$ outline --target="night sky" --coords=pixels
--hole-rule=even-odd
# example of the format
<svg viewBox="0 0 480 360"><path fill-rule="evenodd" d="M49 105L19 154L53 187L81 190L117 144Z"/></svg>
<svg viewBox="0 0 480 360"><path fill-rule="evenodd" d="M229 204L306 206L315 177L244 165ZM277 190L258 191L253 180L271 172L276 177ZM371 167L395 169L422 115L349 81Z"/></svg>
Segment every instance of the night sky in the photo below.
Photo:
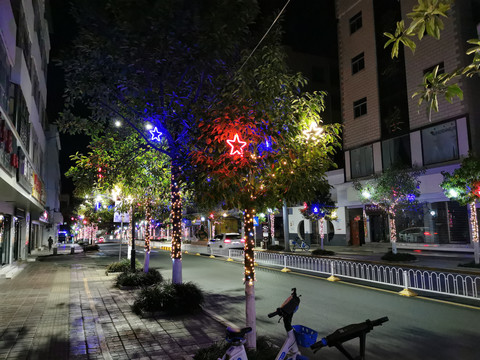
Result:
<svg viewBox="0 0 480 360"><path fill-rule="evenodd" d="M334 4L333 0L314 1L310 0L291 0L286 10L283 24L285 32L284 37L284 43L289 46L295 51L337 57L337 51L336 44L332 44L332 39L337 38L331 34L336 31ZM61 51L69 46L75 32L75 23L68 13L69 1L63 0L50 0L52 25L50 62L48 70L48 89L47 112L50 122L54 122L63 106L62 96L64 87L63 72L60 67L55 64L55 60ZM72 164L68 156L78 151L84 153L89 139L81 135L70 136L72 135L61 134L60 168L62 175L62 193L72 193L74 187L72 182L63 175ZM259 0L261 8L263 14L276 14L285 4L288 0Z"/></svg>

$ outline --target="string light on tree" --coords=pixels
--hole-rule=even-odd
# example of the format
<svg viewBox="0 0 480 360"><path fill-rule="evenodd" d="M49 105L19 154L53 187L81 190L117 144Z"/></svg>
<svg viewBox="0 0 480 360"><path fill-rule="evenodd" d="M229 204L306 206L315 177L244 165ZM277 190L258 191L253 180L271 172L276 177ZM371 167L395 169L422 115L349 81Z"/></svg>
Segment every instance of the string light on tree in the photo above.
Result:
<svg viewBox="0 0 480 360"><path fill-rule="evenodd" d="M244 272L245 276L244 281L249 285L253 285L255 278L255 269L254 265L255 261L254 256L254 240L253 236L254 230L254 222L255 210L249 209L245 209L244 217L245 219L245 235L244 258Z"/></svg>

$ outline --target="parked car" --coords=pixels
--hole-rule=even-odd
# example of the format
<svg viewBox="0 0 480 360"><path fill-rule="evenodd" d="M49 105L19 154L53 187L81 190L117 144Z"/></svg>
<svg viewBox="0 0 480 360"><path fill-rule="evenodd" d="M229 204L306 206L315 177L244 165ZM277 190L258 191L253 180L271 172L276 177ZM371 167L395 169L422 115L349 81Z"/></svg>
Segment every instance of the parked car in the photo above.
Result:
<svg viewBox="0 0 480 360"><path fill-rule="evenodd" d="M438 233L433 231L427 227L413 227L402 230L398 233L399 241L403 242L416 243L424 243L422 242L433 243L437 239Z"/></svg>
<svg viewBox="0 0 480 360"><path fill-rule="evenodd" d="M225 233L216 235L213 239L209 240L207 244L208 247L216 248L231 249L243 249L244 247L245 241L239 233Z"/></svg>

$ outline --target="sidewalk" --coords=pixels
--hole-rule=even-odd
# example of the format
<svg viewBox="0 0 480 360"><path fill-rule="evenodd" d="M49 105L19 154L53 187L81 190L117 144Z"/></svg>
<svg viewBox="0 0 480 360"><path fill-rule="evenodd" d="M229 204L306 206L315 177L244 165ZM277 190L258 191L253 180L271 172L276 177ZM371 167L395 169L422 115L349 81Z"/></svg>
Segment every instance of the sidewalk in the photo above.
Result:
<svg viewBox="0 0 480 360"><path fill-rule="evenodd" d="M38 257L36 262L30 262L14 279L0 279L0 297L2 305L0 309L0 359L191 359L196 350L220 340L224 337L225 327L203 313L186 317L164 318L141 318L133 313L130 307L134 300L134 291L119 290L112 285L116 276L105 276L105 267L94 258L81 252L74 255L63 255Z"/></svg>

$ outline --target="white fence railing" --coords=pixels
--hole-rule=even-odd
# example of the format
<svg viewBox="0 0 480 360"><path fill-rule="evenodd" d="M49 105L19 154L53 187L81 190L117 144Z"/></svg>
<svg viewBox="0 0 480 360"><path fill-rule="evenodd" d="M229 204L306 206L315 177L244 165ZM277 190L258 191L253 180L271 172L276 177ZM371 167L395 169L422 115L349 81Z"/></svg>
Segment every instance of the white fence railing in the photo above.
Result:
<svg viewBox="0 0 480 360"><path fill-rule="evenodd" d="M255 252L255 260L259 265L278 267L285 269L304 271L380 284L401 288L447 295L471 299L480 300L480 276L442 271L435 271L423 269L402 268L402 267L337 259L333 259L298 255L290 255L272 252L265 252ZM203 246L186 245L182 247L191 252L205 253L209 255L227 257L239 261L243 261L243 250L211 248Z"/></svg>
<svg viewBox="0 0 480 360"><path fill-rule="evenodd" d="M381 284L407 289L422 291L480 300L480 276L418 269L405 268L393 266L336 259L320 258L307 256L291 255L267 252L255 252L255 261L261 265L281 267L287 269L305 271ZM243 261L243 250L224 250L220 249L209 252L216 256L226 256L239 261Z"/></svg>

